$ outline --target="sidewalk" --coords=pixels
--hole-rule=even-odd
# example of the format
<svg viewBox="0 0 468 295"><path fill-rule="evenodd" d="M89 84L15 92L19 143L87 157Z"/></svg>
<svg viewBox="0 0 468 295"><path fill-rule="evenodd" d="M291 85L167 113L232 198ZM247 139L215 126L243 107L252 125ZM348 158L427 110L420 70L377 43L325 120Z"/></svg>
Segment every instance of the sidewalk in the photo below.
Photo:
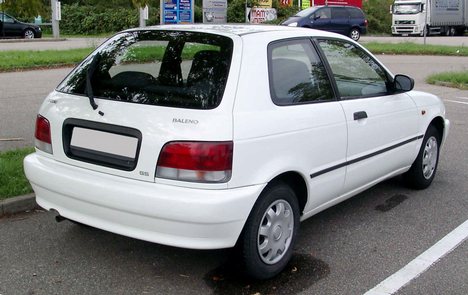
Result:
<svg viewBox="0 0 468 295"><path fill-rule="evenodd" d="M63 50L79 48L97 47L108 38L92 37L89 38L60 38L56 39L52 38L30 39L0 39L0 51L15 50Z"/></svg>

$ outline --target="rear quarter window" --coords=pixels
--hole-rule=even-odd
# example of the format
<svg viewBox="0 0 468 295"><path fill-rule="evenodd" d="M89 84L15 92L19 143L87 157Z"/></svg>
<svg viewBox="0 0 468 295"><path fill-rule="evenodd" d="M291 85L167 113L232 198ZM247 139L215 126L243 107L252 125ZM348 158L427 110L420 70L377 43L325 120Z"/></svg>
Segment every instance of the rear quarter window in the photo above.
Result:
<svg viewBox="0 0 468 295"><path fill-rule="evenodd" d="M124 102L162 106L201 109L212 109L219 105L223 95L228 76L232 55L233 43L230 38L217 35L194 32L162 31L138 31L123 33L111 39L92 54L79 66L58 86L57 90L62 92L79 95L87 95L90 88L94 96L98 98Z"/></svg>
<svg viewBox="0 0 468 295"><path fill-rule="evenodd" d="M358 9L354 8L347 8L347 9L349 13L351 18L364 18L364 15L362 11Z"/></svg>
<svg viewBox="0 0 468 295"><path fill-rule="evenodd" d="M295 39L274 42L268 45L268 58L270 89L271 96L274 103L278 105L292 105L304 103L317 102L333 100L334 96L330 81L324 66L316 51L308 39Z"/></svg>

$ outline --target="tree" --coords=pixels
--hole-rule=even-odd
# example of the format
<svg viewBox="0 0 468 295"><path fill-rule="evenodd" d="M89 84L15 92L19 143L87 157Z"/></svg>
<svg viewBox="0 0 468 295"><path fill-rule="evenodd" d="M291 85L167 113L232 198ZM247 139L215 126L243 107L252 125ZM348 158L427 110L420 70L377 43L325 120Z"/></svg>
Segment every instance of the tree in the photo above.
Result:
<svg viewBox="0 0 468 295"><path fill-rule="evenodd" d="M364 2L363 3L363 10L366 14L369 22L368 27L370 33L391 33L391 15L389 12L389 8L393 1L394 0L369 0Z"/></svg>
<svg viewBox="0 0 468 295"><path fill-rule="evenodd" d="M21 20L30 21L34 17L38 15L47 15L48 11L51 11L47 8L50 6L50 2L47 0L3 0L5 1L1 6L2 10Z"/></svg>
<svg viewBox="0 0 468 295"><path fill-rule="evenodd" d="M143 8L149 4L149 0L131 0L133 4L136 8Z"/></svg>

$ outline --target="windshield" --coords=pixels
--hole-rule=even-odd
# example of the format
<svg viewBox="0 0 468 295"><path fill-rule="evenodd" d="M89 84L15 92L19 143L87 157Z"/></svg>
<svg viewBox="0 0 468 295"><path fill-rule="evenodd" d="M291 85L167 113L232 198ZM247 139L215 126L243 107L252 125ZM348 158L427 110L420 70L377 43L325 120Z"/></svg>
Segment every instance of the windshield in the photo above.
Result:
<svg viewBox="0 0 468 295"><path fill-rule="evenodd" d="M395 4L393 8L393 13L396 14L416 14L420 12L420 4Z"/></svg>
<svg viewBox="0 0 468 295"><path fill-rule="evenodd" d="M309 15L317 10L317 7L312 7L308 8L304 10L298 12L295 16L304 17L305 17Z"/></svg>
<svg viewBox="0 0 468 295"><path fill-rule="evenodd" d="M218 35L195 32L169 31L155 30L125 32L117 35L108 41L89 56L58 86L57 91L73 94L86 96L91 88L95 98L142 104L199 109L211 109L219 105L223 95L231 61L233 42L230 38ZM86 74L93 65L92 76Z"/></svg>

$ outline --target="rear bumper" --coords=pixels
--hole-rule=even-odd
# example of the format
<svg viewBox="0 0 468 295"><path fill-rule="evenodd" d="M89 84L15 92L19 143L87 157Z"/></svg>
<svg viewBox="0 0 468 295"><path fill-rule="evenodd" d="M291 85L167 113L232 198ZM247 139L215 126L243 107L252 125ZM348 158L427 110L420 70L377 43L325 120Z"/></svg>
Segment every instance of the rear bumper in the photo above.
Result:
<svg viewBox="0 0 468 295"><path fill-rule="evenodd" d="M143 240L178 247L197 249L213 249L226 248L234 246L241 232L245 222L254 204L264 185L258 185L234 189L214 190L192 189L159 184L129 179L92 171L62 163L35 153L26 157L24 161L25 172L36 194L37 203L46 210L55 209L62 216L100 229Z"/></svg>

